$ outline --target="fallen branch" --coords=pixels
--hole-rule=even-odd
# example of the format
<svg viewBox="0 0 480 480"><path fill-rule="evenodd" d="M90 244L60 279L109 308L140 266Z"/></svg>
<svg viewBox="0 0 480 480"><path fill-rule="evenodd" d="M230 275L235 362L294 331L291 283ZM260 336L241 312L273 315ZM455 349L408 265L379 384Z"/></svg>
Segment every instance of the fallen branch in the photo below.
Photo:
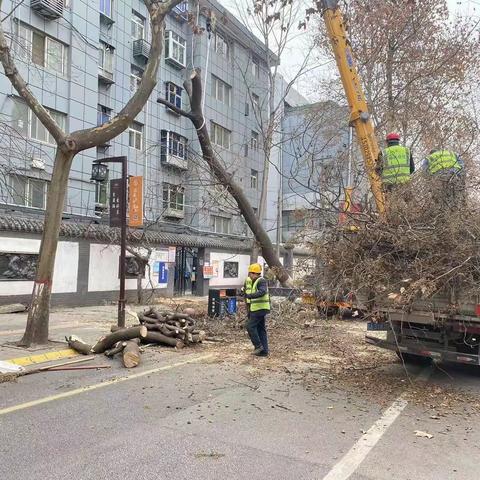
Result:
<svg viewBox="0 0 480 480"><path fill-rule="evenodd" d="M92 352L97 353L102 353L106 350L110 348L115 344L120 341L124 341L129 340L136 338L146 338L148 331L146 327L142 325L118 330L106 336L101 338L92 348Z"/></svg>

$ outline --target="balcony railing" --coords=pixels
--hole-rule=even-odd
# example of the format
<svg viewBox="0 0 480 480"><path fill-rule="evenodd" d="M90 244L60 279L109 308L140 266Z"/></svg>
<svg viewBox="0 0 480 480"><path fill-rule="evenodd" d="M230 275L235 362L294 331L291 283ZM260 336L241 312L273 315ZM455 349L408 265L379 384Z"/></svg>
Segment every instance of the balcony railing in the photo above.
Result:
<svg viewBox="0 0 480 480"><path fill-rule="evenodd" d="M167 207L164 212L164 216L168 218L172 218L183 219L185 216L184 210L179 208L177 208Z"/></svg>
<svg viewBox="0 0 480 480"><path fill-rule="evenodd" d="M101 81L106 84L111 84L115 83L114 80L113 72L110 72L104 69L103 67L99 66L98 69L98 76Z"/></svg>
<svg viewBox="0 0 480 480"><path fill-rule="evenodd" d="M181 157L171 154L167 153L166 155L162 156L163 162L167 165L183 170L188 170L188 160L185 158Z"/></svg>

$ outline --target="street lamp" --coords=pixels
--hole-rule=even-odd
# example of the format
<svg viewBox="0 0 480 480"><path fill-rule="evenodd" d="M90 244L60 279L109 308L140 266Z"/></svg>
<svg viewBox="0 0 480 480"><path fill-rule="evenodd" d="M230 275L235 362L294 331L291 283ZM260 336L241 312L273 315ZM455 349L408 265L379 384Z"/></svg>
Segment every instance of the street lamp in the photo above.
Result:
<svg viewBox="0 0 480 480"><path fill-rule="evenodd" d="M118 216L113 217L112 205L110 205L110 226L120 226L120 260L119 271L120 287L118 303L118 327L125 327L125 306L126 302L125 295L125 278L126 274L125 270L126 256L127 197L127 156L121 156L119 157L107 157L93 162L92 169L91 180L98 182L104 182L108 177L108 166L104 163L121 163L122 167L122 174L118 197Z"/></svg>

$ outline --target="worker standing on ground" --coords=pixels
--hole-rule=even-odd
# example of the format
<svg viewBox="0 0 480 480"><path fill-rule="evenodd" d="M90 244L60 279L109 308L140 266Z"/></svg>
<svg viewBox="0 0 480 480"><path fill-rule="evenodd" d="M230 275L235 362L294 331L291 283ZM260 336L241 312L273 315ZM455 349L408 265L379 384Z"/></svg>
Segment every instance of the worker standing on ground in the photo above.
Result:
<svg viewBox="0 0 480 480"><path fill-rule="evenodd" d="M250 304L251 300L250 299L245 297L246 294L248 294L252 293L252 290L253 282L249 274L245 280L244 285L242 289L242 294L245 298L245 302L247 313L247 319L251 318L250 317Z"/></svg>
<svg viewBox="0 0 480 480"><path fill-rule="evenodd" d="M411 174L415 171L415 167L411 150L407 147L400 145L400 135L397 133L389 133L386 137L387 146L382 153L379 159L379 163L377 171L381 177L384 188L386 192L391 192L396 186L407 183L410 179Z"/></svg>
<svg viewBox="0 0 480 480"><path fill-rule="evenodd" d="M247 326L247 331L254 346L254 350L253 354L257 356L268 356L269 352L266 325L266 316L270 311L270 299L268 291L268 285L266 279L261 276L262 268L260 264L256 263L250 265L248 271L248 276L252 282L251 293L245 293L246 300L250 300L250 311Z"/></svg>
<svg viewBox="0 0 480 480"><path fill-rule="evenodd" d="M449 206L455 206L460 202L465 201L465 182L464 163L459 155L449 150L432 149L422 164L422 170L426 172L435 179L439 181L439 184L435 186L436 195L438 195L439 200L443 200Z"/></svg>

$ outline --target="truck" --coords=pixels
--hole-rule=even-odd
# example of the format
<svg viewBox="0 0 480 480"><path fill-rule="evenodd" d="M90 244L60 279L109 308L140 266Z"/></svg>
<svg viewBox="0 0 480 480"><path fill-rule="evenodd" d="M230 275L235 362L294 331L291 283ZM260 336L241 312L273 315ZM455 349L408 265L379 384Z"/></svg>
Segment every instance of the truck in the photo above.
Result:
<svg viewBox="0 0 480 480"><path fill-rule="evenodd" d="M368 309L377 321L368 323L367 331L386 331L385 339L367 332L366 338L367 342L378 347L393 350L405 361L429 360L480 365L479 347L480 343L480 297L473 298L463 295L460 289L446 287L427 300L416 299L406 308L400 308L387 298L375 300L375 304L369 304ZM382 182L376 171L376 164L380 151L373 124L352 50L347 34L345 23L338 0L322 0L317 4L323 18L330 41L350 111L350 124L355 130L378 214L382 216L386 210ZM347 299L345 306L336 300L327 305L334 309L347 308L365 310L357 299L357 304ZM345 205L349 208L352 189L349 185L345 190ZM322 304L325 308L325 298Z"/></svg>

